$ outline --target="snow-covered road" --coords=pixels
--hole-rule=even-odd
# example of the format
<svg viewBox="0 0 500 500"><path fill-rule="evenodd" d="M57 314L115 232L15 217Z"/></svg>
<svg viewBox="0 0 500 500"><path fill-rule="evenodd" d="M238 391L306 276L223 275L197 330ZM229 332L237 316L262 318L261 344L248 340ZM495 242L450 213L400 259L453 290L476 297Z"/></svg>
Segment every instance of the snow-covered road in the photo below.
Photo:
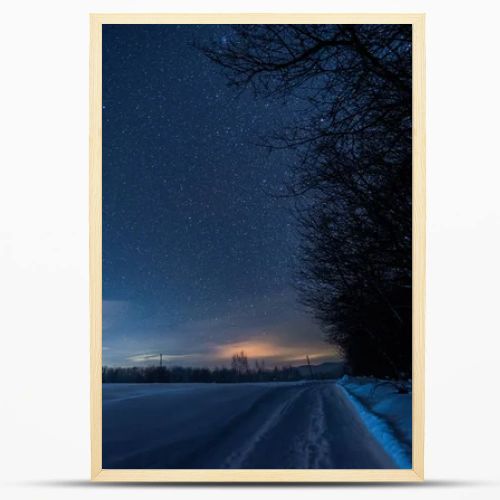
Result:
<svg viewBox="0 0 500 500"><path fill-rule="evenodd" d="M103 468L393 468L397 467L365 427L351 403L334 382L318 382L300 383L240 384L104 384L103 389Z"/></svg>

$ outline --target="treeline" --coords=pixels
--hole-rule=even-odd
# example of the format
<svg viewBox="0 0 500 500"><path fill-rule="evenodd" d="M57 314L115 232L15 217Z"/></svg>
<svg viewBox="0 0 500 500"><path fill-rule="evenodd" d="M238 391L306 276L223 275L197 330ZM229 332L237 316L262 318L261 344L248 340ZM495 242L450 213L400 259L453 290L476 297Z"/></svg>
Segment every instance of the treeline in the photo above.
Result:
<svg viewBox="0 0 500 500"><path fill-rule="evenodd" d="M206 368L174 367L169 368L156 366L148 367L108 367L104 366L102 372L102 383L230 383L284 381L297 381L305 378L299 369L292 367L276 367L272 370L256 369L249 369L243 372L233 368L218 368L210 369ZM324 374L318 374L313 378L334 378Z"/></svg>

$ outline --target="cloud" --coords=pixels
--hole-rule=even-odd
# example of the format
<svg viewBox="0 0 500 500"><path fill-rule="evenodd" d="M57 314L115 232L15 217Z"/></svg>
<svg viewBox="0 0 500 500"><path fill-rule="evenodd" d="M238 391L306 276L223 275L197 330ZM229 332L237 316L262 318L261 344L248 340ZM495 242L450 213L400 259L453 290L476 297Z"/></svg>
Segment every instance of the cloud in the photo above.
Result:
<svg viewBox="0 0 500 500"><path fill-rule="evenodd" d="M160 360L160 353L152 353L150 354L143 354L130 356L126 359L134 363L140 363L140 364L154 360ZM192 354L174 355L170 355L165 353L161 353L163 362L175 362L181 360L188 359L198 356Z"/></svg>
<svg viewBox="0 0 500 500"><path fill-rule="evenodd" d="M325 343L319 326L298 305L293 292L286 290L271 296L265 296L243 301L234 302L224 314L189 319L173 325L168 323L164 314L146 317L141 314L140 308L126 301L107 301L103 308L108 316L108 323L114 326L102 333L109 351L103 352L104 363L110 365L157 364L161 353L166 364L189 366L214 366L229 365L234 354L243 350L251 360L265 361L267 365L304 364L306 355L316 362L339 359L339 352L332 346Z"/></svg>

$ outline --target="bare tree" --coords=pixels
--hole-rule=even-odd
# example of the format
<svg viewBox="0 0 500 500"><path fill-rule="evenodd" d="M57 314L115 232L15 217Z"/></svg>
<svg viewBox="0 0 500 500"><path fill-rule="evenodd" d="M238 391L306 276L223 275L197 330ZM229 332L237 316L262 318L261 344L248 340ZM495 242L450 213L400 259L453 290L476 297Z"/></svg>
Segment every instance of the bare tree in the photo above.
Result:
<svg viewBox="0 0 500 500"><path fill-rule="evenodd" d="M230 84L242 88L249 88L263 97L290 100L302 107L295 120L262 142L269 148L286 148L296 152L297 156L287 194L294 197L302 244L297 282L303 302L323 325L329 340L343 349L354 371L395 377L411 374L411 226L412 132L411 25L242 25L233 27L233 33L223 46L216 44L203 48L206 55L225 69Z"/></svg>
<svg viewBox="0 0 500 500"><path fill-rule="evenodd" d="M232 359L231 368L236 372L238 376L248 373L249 369L248 359L244 351L242 351L233 355Z"/></svg>

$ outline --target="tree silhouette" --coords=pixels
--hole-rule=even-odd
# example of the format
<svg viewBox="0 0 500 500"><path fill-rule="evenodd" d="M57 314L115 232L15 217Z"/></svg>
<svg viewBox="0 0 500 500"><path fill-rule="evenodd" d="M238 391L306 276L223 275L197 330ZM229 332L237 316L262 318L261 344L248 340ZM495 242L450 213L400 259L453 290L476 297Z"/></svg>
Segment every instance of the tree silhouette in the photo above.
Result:
<svg viewBox="0 0 500 500"><path fill-rule="evenodd" d="M300 268L297 274L297 285L302 300L324 327L328 340L342 348L354 372L397 377L411 375L411 244L412 116L411 25L236 25L223 45L217 43L201 48L211 60L223 67L230 84L240 88L251 88L257 95L301 102L301 111L293 121L262 141L269 148L285 148L295 151L297 158L288 187L288 195L295 197L297 218L301 237Z"/></svg>
<svg viewBox="0 0 500 500"><path fill-rule="evenodd" d="M246 374L249 370L248 358L243 350L242 351L233 355L231 365L232 368L236 373L239 376Z"/></svg>

